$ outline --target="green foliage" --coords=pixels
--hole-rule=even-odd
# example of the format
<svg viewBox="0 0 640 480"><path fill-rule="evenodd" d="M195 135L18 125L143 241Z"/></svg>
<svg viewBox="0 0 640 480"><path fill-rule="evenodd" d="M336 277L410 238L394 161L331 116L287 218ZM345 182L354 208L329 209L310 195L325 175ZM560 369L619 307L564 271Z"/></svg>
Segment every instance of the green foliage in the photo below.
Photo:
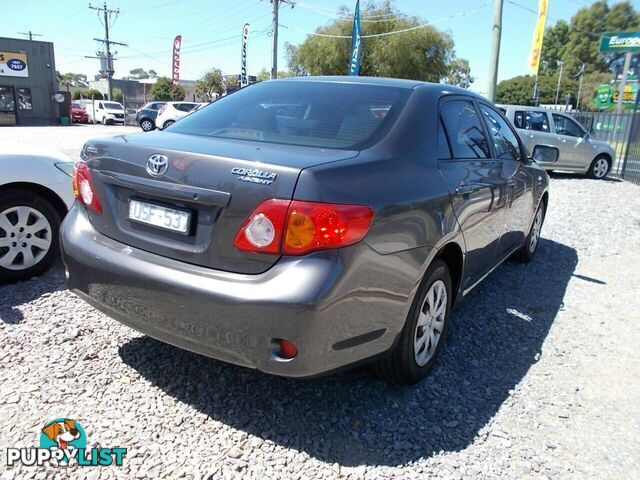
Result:
<svg viewBox="0 0 640 480"><path fill-rule="evenodd" d="M449 34L442 32L431 26L428 26L400 34L362 39L362 54L360 75L404 78L437 82L445 78L451 73L454 56L454 42ZM297 47L290 44L285 45L289 70L296 75L343 75L347 74L351 51L351 38L332 38L320 36L308 36L306 40ZM414 27L424 23L423 19L404 15L392 6L388 0L378 7L372 4L361 9L362 35L370 35ZM328 35L338 35L350 37L352 32L352 22L348 19L338 19L326 26L317 29L316 33ZM344 16L351 13L344 6L340 13ZM375 19L375 22L367 22L366 19Z"/></svg>
<svg viewBox="0 0 640 480"><path fill-rule="evenodd" d="M596 1L591 6L580 9L572 18L570 23L559 21L553 26L546 29L542 53L541 73L546 68L553 73L559 68L558 61L563 61L565 65L565 70L572 74L576 74L584 62L587 72L605 72L609 70L609 64L621 54L605 56L599 52L600 33L605 32L610 32L630 30L637 30L640 26L640 15L628 1L618 3L610 7L606 1Z"/></svg>
<svg viewBox="0 0 640 480"><path fill-rule="evenodd" d="M142 68L136 68L129 71L130 75L130 76L137 79L147 79L151 76Z"/></svg>
<svg viewBox="0 0 640 480"><path fill-rule="evenodd" d="M112 93L112 100L116 102L122 103L123 101L123 93L121 89L119 88L113 88Z"/></svg>
<svg viewBox="0 0 640 480"><path fill-rule="evenodd" d="M87 76L83 74L79 74L70 72L63 74L56 70L56 78L59 86L69 89L70 87L81 86L87 86Z"/></svg>
<svg viewBox="0 0 640 480"><path fill-rule="evenodd" d="M450 71L444 80L445 83L467 89L476 80L470 73L470 68L468 60L457 58L450 63Z"/></svg>
<svg viewBox="0 0 640 480"><path fill-rule="evenodd" d="M153 84L149 91L150 96L155 100L174 101L180 101L184 100L186 93L183 87L178 84L173 92L172 89L172 81L167 77L159 77L155 84Z"/></svg>
<svg viewBox="0 0 640 480"><path fill-rule="evenodd" d="M596 89L599 85L608 84L612 78L612 74L608 72L592 72L584 75L583 82L583 86L579 106L580 110L595 110L595 106L594 97Z"/></svg>
<svg viewBox="0 0 640 480"><path fill-rule="evenodd" d="M535 76L529 75L522 75L501 82L497 85L496 94L496 103L506 104L527 105L534 105L533 92L535 81ZM540 92L540 104L555 104L558 74L553 75L540 75L538 85ZM560 93L558 103L565 104L567 94L570 95L570 104L575 105L578 91L578 82L574 79L563 76L561 83Z"/></svg>
<svg viewBox="0 0 640 480"><path fill-rule="evenodd" d="M103 94L99 91L95 89L89 89L82 91L74 91L71 98L75 100L83 98L86 99L91 99L93 94L94 99L100 100L104 99Z"/></svg>
<svg viewBox="0 0 640 480"><path fill-rule="evenodd" d="M256 74L257 81L262 81L269 80L270 78L270 71L265 68L263 68L263 69L259 71L257 75ZM286 70L288 71L278 71L278 78L284 78L296 76L293 72Z"/></svg>
<svg viewBox="0 0 640 480"><path fill-rule="evenodd" d="M209 101L213 101L223 93L225 88L223 75L220 69L212 69L203 76L203 78L197 81L195 87L195 93L202 98Z"/></svg>

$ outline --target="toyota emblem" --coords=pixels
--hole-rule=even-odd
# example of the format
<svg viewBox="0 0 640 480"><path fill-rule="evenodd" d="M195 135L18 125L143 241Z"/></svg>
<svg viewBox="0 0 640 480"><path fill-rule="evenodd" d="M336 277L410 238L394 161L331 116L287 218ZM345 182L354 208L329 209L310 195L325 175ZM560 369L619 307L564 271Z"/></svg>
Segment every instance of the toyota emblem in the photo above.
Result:
<svg viewBox="0 0 640 480"><path fill-rule="evenodd" d="M163 175L167 172L168 168L168 159L166 156L159 154L154 154L149 157L147 161L146 170L150 175L155 176L159 176Z"/></svg>

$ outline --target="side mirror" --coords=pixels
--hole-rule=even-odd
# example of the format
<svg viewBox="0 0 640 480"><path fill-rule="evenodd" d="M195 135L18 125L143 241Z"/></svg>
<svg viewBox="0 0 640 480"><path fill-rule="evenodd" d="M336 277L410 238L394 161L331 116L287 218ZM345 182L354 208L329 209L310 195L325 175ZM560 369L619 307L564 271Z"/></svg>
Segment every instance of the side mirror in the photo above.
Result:
<svg viewBox="0 0 640 480"><path fill-rule="evenodd" d="M536 145L533 150L532 156L533 160L537 163L544 164L549 164L554 163L558 160L559 154L558 148L552 146L546 145Z"/></svg>
<svg viewBox="0 0 640 480"><path fill-rule="evenodd" d="M585 131L583 135L583 138L585 141L590 139L590 133L586 131Z"/></svg>

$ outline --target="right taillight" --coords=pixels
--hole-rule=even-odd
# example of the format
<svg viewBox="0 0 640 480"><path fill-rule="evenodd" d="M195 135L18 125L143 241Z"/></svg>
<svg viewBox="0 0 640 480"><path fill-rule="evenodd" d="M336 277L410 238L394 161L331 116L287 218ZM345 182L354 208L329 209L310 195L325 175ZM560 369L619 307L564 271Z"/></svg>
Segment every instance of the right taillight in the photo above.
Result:
<svg viewBox="0 0 640 480"><path fill-rule="evenodd" d="M100 202L95 192L88 168L86 164L82 162L77 162L74 167L72 178L73 182L73 189L76 199L85 205L89 209L97 213L101 214L103 210Z"/></svg>
<svg viewBox="0 0 640 480"><path fill-rule="evenodd" d="M374 214L370 206L272 199L264 202L247 218L237 235L234 243L237 248L245 251L292 255L301 255L317 250L339 248L354 244L363 239L369 230Z"/></svg>

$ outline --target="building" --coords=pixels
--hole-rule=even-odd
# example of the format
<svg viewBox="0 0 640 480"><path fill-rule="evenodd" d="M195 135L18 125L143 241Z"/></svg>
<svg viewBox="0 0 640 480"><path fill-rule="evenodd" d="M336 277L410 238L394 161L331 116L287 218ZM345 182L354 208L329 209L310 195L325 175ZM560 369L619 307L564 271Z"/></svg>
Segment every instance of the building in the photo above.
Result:
<svg viewBox="0 0 640 480"><path fill-rule="evenodd" d="M53 99L53 95L58 89L56 73L53 43L38 41L0 37L0 125L53 125L58 123L60 108Z"/></svg>

